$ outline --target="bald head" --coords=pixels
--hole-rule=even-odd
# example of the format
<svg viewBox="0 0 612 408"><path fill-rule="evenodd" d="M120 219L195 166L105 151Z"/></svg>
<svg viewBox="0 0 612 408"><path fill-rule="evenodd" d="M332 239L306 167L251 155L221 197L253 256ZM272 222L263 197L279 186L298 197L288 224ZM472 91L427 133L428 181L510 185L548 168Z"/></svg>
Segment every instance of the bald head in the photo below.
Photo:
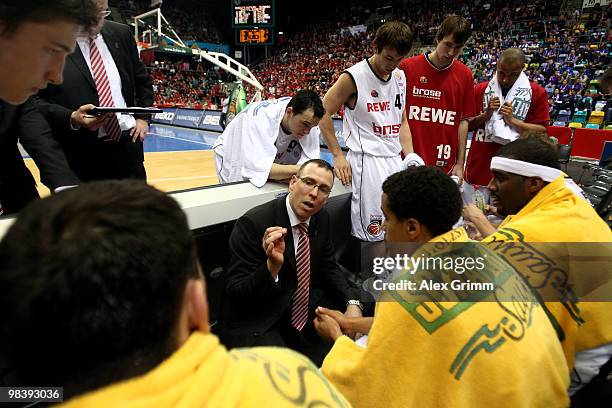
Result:
<svg viewBox="0 0 612 408"><path fill-rule="evenodd" d="M510 48L503 51L500 56L497 66L497 71L496 73L497 79L503 91L506 92L511 89L511 88L520 75L525 65L525 55L519 48Z"/></svg>
<svg viewBox="0 0 612 408"><path fill-rule="evenodd" d="M523 51L518 48L509 48L500 53L500 58L498 62L499 63L503 62L509 64L519 64L522 68L526 62L526 59Z"/></svg>

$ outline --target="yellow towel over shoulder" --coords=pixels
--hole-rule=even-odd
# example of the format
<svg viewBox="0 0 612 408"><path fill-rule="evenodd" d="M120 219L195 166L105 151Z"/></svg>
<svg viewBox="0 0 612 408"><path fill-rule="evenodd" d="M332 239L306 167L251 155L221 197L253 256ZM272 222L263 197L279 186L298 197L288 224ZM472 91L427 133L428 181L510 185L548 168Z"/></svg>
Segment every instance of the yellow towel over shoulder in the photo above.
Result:
<svg viewBox="0 0 612 408"><path fill-rule="evenodd" d="M320 373L318 369L305 357L288 349L268 347L236 349L229 352L220 344L215 336L194 333L182 347L169 358L153 370L143 376L115 384L70 400L63 407L128 407L132 408L169 407L308 407L313 406L346 407L351 406Z"/></svg>

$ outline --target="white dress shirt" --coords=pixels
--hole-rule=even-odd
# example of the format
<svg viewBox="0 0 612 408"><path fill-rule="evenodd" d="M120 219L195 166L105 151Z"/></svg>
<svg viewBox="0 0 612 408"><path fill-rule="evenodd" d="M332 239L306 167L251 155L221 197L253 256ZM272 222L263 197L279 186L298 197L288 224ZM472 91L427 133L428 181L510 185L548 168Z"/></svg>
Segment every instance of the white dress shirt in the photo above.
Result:
<svg viewBox="0 0 612 408"><path fill-rule="evenodd" d="M122 88L121 79L116 64L102 35L98 34L95 38L95 43L99 51L102 58L111 89L111 93L115 107L127 107L125 100L122 94ZM93 72L91 67L90 54L90 37L78 37L77 42L91 73L93 78ZM135 118L131 115L123 115L118 113L116 114L121 130L124 131L134 128L136 123ZM98 130L100 138L106 135L102 126Z"/></svg>
<svg viewBox="0 0 612 408"><path fill-rule="evenodd" d="M295 214L289 202L289 194L286 197L286 206L290 222L294 244L294 253L297 259L297 252L299 240L300 233L298 225L303 222L299 220ZM279 283L279 277L278 274L275 278L275 282ZM309 226L310 217L304 222Z"/></svg>

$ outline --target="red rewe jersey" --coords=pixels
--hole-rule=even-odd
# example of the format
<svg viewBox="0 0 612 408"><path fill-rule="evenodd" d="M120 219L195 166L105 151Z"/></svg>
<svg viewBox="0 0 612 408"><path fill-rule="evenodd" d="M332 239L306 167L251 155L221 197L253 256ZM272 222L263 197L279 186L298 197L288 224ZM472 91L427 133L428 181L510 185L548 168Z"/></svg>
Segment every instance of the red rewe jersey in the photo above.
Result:
<svg viewBox="0 0 612 408"><path fill-rule="evenodd" d="M475 130L471 142L466 164L464 176L465 181L473 185L478 185L487 186L492 177L490 167L491 159L497 151L502 145L494 142L485 136L484 125L480 128ZM545 126L549 126L549 109L548 98L545 89L535 83L530 82L532 93L531 103L528 110L525 118L525 122ZM488 82L477 84L475 90L475 102L480 112L484 110L483 103L484 95Z"/></svg>
<svg viewBox="0 0 612 408"><path fill-rule="evenodd" d="M456 163L458 148L458 129L461 119L474 116L476 111L474 103L473 78L471 71L460 61L455 60L448 66L442 69L437 69L424 54L405 59L401 62L399 68L403 70L406 76L407 84L407 97L406 112L411 132L414 149L417 154L422 157L427 165L437 166L448 174Z"/></svg>

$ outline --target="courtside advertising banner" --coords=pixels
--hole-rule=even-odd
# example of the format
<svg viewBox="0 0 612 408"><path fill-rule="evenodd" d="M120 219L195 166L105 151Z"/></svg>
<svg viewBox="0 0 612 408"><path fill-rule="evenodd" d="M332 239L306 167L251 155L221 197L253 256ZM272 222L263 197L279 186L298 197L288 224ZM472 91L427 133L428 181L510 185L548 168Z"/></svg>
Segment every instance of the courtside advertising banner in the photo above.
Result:
<svg viewBox="0 0 612 408"><path fill-rule="evenodd" d="M174 118L173 125L180 126L184 126L188 127L197 128L202 118L204 112L202 110L198 110L179 108Z"/></svg>
<svg viewBox="0 0 612 408"><path fill-rule="evenodd" d="M152 122L171 125L173 123L177 109L175 108L162 108L164 112L154 114L152 118Z"/></svg>
<svg viewBox="0 0 612 408"><path fill-rule="evenodd" d="M199 128L204 130L222 132L223 129L220 123L221 121L221 111L206 110L202 116L201 122L199 124Z"/></svg>

